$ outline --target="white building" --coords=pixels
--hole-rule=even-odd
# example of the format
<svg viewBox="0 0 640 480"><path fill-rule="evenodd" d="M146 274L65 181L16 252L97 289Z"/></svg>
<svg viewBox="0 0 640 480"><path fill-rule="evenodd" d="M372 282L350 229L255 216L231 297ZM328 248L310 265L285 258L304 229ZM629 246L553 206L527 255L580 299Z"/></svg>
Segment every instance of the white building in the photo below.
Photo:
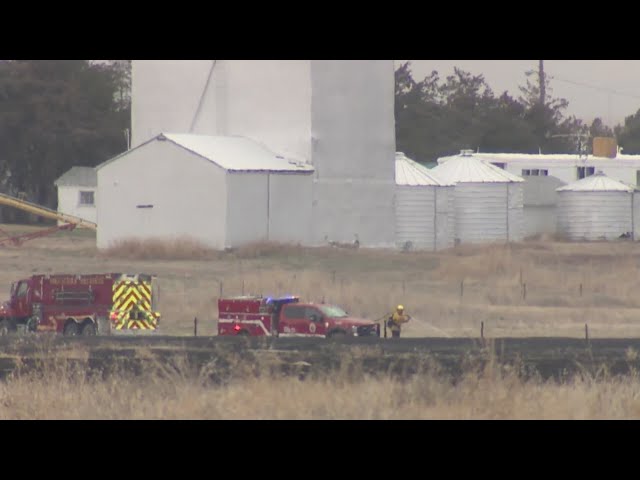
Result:
<svg viewBox="0 0 640 480"><path fill-rule="evenodd" d="M58 197L58 211L66 214L75 216L91 222L96 223L96 205L97 177L95 169L91 167L75 166L58 178L53 184L57 187ZM59 226L65 222L58 221Z"/></svg>
<svg viewBox="0 0 640 480"><path fill-rule="evenodd" d="M411 249L438 250L454 246L455 222L455 211L454 185L439 180L432 171L405 156L403 152L397 152L396 157L396 242L398 247L407 250Z"/></svg>
<svg viewBox="0 0 640 480"><path fill-rule="evenodd" d="M634 187L612 179L600 172L593 175L557 189L558 195L557 217L558 233L571 240L612 240L628 237L637 238L637 231L639 226L640 202L640 197L636 195Z"/></svg>
<svg viewBox="0 0 640 480"><path fill-rule="evenodd" d="M588 155L523 154L483 153L474 153L474 157L488 161L500 167L513 174L526 178L532 176L552 176L567 184L581 179L593 174L597 171L601 171L611 178L629 184L640 185L640 155L626 155L619 153L615 158L599 157Z"/></svg>
<svg viewBox="0 0 640 480"><path fill-rule="evenodd" d="M164 131L222 136L237 135L252 138L264 144L271 150L313 165L311 244L323 244L328 241L351 242L357 237L363 247L394 246L394 229L386 227L394 224L394 173L395 141L394 94L394 63L390 60L134 60L132 70L132 143L134 147Z"/></svg>
<svg viewBox="0 0 640 480"><path fill-rule="evenodd" d="M441 181L455 184L455 207L456 241L463 243L479 243L499 241L519 241L523 239L523 179L477 158L472 151L463 150L460 155L438 159L439 165L431 170Z"/></svg>
<svg viewBox="0 0 640 480"><path fill-rule="evenodd" d="M221 137L189 134L161 134L123 154L96 167L99 191L97 246L104 249L117 240L150 238L171 239L190 237L216 249L238 246L258 241L272 241L296 243L307 243L311 236L311 222L313 167L278 155L254 140L236 136Z"/></svg>

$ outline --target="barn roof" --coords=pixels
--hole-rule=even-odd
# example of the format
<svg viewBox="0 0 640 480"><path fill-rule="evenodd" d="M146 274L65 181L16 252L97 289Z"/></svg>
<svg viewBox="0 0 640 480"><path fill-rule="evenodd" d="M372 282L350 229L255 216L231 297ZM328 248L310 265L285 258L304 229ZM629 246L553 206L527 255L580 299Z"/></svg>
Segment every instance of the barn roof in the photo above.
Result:
<svg viewBox="0 0 640 480"><path fill-rule="evenodd" d="M259 171L266 172L288 172L311 173L315 169L309 164L287 158L272 151L261 143L251 138L240 136L217 136L190 134L163 133L140 145L98 166L99 169L137 149L142 148L153 141L168 141L213 163L228 171L235 172Z"/></svg>
<svg viewBox="0 0 640 480"><path fill-rule="evenodd" d="M75 166L54 181L54 185L59 187L62 186L72 186L93 187L97 187L97 176L96 171L93 167Z"/></svg>
<svg viewBox="0 0 640 480"><path fill-rule="evenodd" d="M432 169L433 173L443 181L451 183L492 183L525 182L522 178L489 163L489 159L476 159L470 151L464 151L459 155L444 157L439 160L439 165Z"/></svg>
<svg viewBox="0 0 640 480"><path fill-rule="evenodd" d="M228 171L267 171L290 172L314 172L313 167L308 164L286 158L273 152L262 144L248 137L236 136L216 136L185 134L167 134L163 137L182 147L212 161Z"/></svg>
<svg viewBox="0 0 640 480"><path fill-rule="evenodd" d="M397 152L395 162L396 184L400 186L453 186L453 184L442 181L426 167L405 156L404 152Z"/></svg>
<svg viewBox="0 0 640 480"><path fill-rule="evenodd" d="M599 171L592 175L557 189L556 191L561 192L569 191L578 192L634 192L636 189L632 186L610 178L606 176L603 172Z"/></svg>

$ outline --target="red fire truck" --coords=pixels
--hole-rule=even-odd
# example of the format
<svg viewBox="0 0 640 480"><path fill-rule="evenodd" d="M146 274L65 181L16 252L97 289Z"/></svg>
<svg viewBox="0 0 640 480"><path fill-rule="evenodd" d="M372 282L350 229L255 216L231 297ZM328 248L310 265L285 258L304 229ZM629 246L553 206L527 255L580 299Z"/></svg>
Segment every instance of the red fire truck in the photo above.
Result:
<svg viewBox="0 0 640 480"><path fill-rule="evenodd" d="M11 288L10 300L0 306L0 336L16 332L55 332L70 336L121 333L156 332L161 315L155 310L155 276L143 274L130 274L111 273L107 274L73 275L37 275L15 282Z"/></svg>
<svg viewBox="0 0 640 480"><path fill-rule="evenodd" d="M279 337L320 337L351 336L380 336L380 324L369 320L352 317L338 306L325 304L301 303L298 297L292 296L276 298L256 296L244 297L221 298L218 302L218 335L274 336Z"/></svg>

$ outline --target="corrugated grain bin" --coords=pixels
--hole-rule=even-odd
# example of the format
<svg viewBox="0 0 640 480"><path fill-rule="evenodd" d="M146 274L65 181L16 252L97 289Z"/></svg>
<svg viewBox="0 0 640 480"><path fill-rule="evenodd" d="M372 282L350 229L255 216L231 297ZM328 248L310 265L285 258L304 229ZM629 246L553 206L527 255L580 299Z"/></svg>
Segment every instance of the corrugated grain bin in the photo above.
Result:
<svg viewBox="0 0 640 480"><path fill-rule="evenodd" d="M612 179L599 172L593 175L557 189L558 195L557 219L558 233L570 240L585 240L589 241L604 240L612 240L634 236L637 223L634 201L634 187Z"/></svg>
<svg viewBox="0 0 640 480"><path fill-rule="evenodd" d="M406 157L402 152L397 152L396 157L396 242L398 247L403 249L438 250L454 246L455 217L454 212L454 185L441 180L428 169L420 164Z"/></svg>
<svg viewBox="0 0 640 480"><path fill-rule="evenodd" d="M499 241L519 241L523 239L523 179L485 161L474 158L473 152L464 150L460 155L438 159L439 165L431 170L440 180L449 183L454 183L456 240L461 243L479 243Z"/></svg>

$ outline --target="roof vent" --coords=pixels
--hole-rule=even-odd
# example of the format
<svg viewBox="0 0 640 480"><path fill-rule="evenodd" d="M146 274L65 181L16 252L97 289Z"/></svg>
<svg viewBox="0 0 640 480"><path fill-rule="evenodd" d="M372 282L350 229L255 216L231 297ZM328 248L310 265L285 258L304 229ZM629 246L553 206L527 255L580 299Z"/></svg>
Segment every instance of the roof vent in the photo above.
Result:
<svg viewBox="0 0 640 480"><path fill-rule="evenodd" d="M472 156L474 152L473 150L468 149L464 149L460 151L460 156Z"/></svg>

